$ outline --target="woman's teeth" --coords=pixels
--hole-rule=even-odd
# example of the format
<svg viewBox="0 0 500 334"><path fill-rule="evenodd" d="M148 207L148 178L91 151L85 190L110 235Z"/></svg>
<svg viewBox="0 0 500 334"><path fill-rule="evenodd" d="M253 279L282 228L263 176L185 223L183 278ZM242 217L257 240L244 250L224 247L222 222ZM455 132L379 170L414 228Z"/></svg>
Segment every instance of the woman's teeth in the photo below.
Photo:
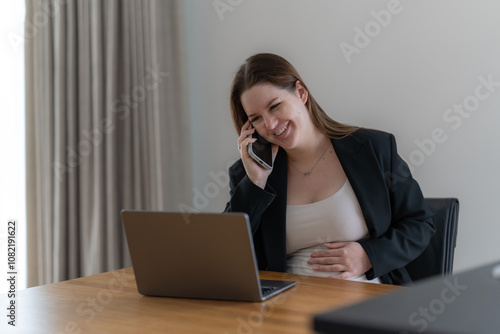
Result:
<svg viewBox="0 0 500 334"><path fill-rule="evenodd" d="M275 135L279 136L280 135L287 129L287 125L285 126L281 129L279 131L275 132Z"/></svg>

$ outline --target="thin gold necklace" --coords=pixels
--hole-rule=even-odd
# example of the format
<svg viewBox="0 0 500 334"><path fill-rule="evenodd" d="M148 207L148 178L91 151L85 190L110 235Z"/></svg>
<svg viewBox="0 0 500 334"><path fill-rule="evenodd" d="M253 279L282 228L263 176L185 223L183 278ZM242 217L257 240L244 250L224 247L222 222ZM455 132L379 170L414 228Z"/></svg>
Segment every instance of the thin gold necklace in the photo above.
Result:
<svg viewBox="0 0 500 334"><path fill-rule="evenodd" d="M307 176L311 175L314 169L323 157L327 150L330 144L328 143L321 155L314 165L308 170L305 172L303 172L288 160L288 163L298 171L305 176Z"/></svg>

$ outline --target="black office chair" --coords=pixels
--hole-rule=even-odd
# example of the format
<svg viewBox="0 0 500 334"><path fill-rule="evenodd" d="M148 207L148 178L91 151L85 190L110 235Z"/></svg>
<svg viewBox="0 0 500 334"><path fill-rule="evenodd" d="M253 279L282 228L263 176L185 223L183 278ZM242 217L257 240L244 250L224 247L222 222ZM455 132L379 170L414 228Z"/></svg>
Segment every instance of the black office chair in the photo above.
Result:
<svg viewBox="0 0 500 334"><path fill-rule="evenodd" d="M455 198L425 198L426 203L434 214L434 224L436 229L436 233L431 239L429 244L420 256L406 266L408 272L413 281L428 277L440 275L444 276L452 273L457 231L459 207L459 201Z"/></svg>

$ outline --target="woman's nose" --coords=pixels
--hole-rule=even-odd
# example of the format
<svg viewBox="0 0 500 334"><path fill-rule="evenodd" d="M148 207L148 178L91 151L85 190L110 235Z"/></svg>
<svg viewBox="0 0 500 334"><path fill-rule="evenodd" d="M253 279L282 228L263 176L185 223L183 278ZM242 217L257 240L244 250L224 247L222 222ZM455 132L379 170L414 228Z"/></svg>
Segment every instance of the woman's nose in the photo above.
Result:
<svg viewBox="0 0 500 334"><path fill-rule="evenodd" d="M275 117L267 116L268 117L264 117L264 122L267 130L271 130L275 128L276 127L278 122L276 118Z"/></svg>

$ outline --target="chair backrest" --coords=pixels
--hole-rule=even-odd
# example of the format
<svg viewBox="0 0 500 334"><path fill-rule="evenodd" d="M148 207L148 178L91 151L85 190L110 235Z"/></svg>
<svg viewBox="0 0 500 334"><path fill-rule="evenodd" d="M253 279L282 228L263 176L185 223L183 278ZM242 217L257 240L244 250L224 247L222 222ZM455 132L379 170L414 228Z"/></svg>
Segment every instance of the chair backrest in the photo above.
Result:
<svg viewBox="0 0 500 334"><path fill-rule="evenodd" d="M406 266L408 272L413 281L428 277L440 275L444 276L452 273L457 231L459 207L459 201L455 198L425 198L426 203L434 214L434 223L436 230L435 234L431 239L429 244L422 254Z"/></svg>

